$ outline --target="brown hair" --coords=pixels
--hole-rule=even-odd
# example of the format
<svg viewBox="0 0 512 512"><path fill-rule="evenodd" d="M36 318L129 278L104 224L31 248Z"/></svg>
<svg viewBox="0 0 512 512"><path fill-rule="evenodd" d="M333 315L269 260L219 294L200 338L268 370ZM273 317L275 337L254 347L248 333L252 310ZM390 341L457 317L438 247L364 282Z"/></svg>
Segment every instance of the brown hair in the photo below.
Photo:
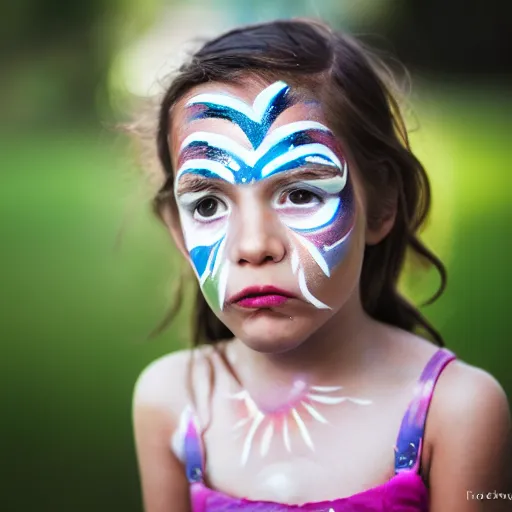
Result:
<svg viewBox="0 0 512 512"><path fill-rule="evenodd" d="M208 42L183 65L165 93L160 105L157 134L157 148L159 160L165 175L165 182L153 201L154 212L161 216L163 206L172 200L173 172L168 139L173 107L192 87L211 81L239 83L250 75L267 79L280 79L306 85L323 104L329 126L345 145L360 172L368 200L368 224L377 225L396 208L396 219L390 232L378 245L366 246L360 283L362 304L365 311L375 319L408 330L423 329L439 345L443 345L441 334L396 290L408 249L438 270L441 280L439 288L428 304L440 297L446 285L446 272L442 262L417 238L417 232L424 222L429 211L431 197L429 181L424 168L411 151L398 104L392 93L385 66L358 42L343 34L333 31L325 24L309 20L290 20L265 23L238 28ZM214 314L198 289L196 301L194 346L203 343L214 344L233 335ZM161 331L171 320L170 314L157 331Z"/></svg>

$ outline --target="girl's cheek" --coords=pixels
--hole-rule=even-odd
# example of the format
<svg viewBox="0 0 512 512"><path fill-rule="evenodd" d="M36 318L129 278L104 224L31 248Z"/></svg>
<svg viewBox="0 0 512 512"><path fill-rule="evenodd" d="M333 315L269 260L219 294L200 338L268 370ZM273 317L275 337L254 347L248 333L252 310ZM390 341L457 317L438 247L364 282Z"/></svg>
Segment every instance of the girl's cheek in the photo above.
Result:
<svg viewBox="0 0 512 512"><path fill-rule="evenodd" d="M219 255L219 249L223 242L226 234L228 221L228 216L209 222L200 222L193 218L191 212L182 209L180 212L180 218L185 245L190 256L191 261L197 277L201 283L211 273L215 265L215 260Z"/></svg>
<svg viewBox="0 0 512 512"><path fill-rule="evenodd" d="M193 218L191 213L187 211L185 212L180 212L180 217L184 239L189 252L196 247L201 246L209 246L213 245L221 238L225 235L227 230L228 216L223 217L214 221L208 222L200 222Z"/></svg>
<svg viewBox="0 0 512 512"><path fill-rule="evenodd" d="M310 207L296 208L284 208L279 211L281 221L288 227L300 233L302 231L307 232L320 230L326 228L333 221L339 207L340 201L336 196L325 200L324 204L314 205Z"/></svg>
<svg viewBox="0 0 512 512"><path fill-rule="evenodd" d="M293 244L300 255L300 259L307 275L329 278L337 267L343 263L350 249L355 222L355 210L349 183L341 196L332 197L324 201L324 203L306 212L302 209L293 213L293 209L282 211L280 218L284 225L291 230Z"/></svg>

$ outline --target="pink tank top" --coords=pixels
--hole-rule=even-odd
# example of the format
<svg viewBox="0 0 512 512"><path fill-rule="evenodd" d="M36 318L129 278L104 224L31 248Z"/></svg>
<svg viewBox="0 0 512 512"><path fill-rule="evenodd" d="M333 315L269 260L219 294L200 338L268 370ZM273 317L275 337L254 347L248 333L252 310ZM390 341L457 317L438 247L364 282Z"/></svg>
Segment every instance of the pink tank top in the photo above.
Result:
<svg viewBox="0 0 512 512"><path fill-rule="evenodd" d="M187 477L190 483L192 512L383 512L387 511L400 512L428 512L429 495L428 490L419 473L425 423L435 384L441 372L448 363L455 359L455 355L447 349L439 349L427 363L416 385L413 398L403 418L399 432L395 449L395 475L385 483L350 496L333 500L298 504L287 504L269 501L258 501L235 497L209 488L204 482L204 472L201 440L193 421L189 421L184 448Z"/></svg>

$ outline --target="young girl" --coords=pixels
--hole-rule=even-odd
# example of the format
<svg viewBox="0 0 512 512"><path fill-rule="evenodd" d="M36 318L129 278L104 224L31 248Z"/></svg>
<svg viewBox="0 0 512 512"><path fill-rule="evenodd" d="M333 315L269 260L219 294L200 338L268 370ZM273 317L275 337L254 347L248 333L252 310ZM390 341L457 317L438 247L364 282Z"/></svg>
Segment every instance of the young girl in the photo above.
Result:
<svg viewBox="0 0 512 512"><path fill-rule="evenodd" d="M510 442L510 417L506 396L496 381L485 372L456 360L453 353L443 348L440 334L396 291L406 252L411 250L438 269L444 285L444 267L416 236L429 210L429 185L424 169L411 152L396 102L385 84L379 64L354 41L317 22L296 20L267 23L233 30L204 45L180 71L161 102L157 141L164 183L155 200L155 208L197 276L199 287L196 316L197 337L194 350L170 354L149 366L138 380L134 400L135 436L146 512L308 511L325 512L355 511L464 512L508 507L505 463ZM413 333L420 329L432 342Z"/></svg>

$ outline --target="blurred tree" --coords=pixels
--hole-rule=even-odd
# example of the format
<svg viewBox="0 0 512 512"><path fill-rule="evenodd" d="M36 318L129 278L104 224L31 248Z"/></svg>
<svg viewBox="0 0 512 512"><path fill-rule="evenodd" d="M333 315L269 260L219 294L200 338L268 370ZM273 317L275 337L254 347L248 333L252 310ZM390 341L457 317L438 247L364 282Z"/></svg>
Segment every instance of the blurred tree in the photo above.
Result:
<svg viewBox="0 0 512 512"><path fill-rule="evenodd" d="M510 35L510 20L512 16L512 3L502 0L490 0L484 3L478 0L384 0L283 0L265 0L242 2L235 0L216 0L216 4L229 10L239 23L261 22L269 19L308 16L322 18L338 28L343 28L357 34L366 35L377 34L371 38L372 45L383 46L394 53L411 68L421 69L430 74L460 74L468 76L489 75L500 78L509 77L512 70L512 39Z"/></svg>
<svg viewBox="0 0 512 512"><path fill-rule="evenodd" d="M90 0L86 2L70 2L63 0L19 0L4 4L0 25L0 54L3 78L0 95L0 104L5 118L11 122L45 124L81 119L86 120L95 118L98 97L103 95L111 59L118 46L153 22L159 0L150 0L143 2L136 0Z"/></svg>
<svg viewBox="0 0 512 512"><path fill-rule="evenodd" d="M409 67L422 70L430 74L459 75L476 78L487 74L486 79L510 79L512 68L512 39L510 35L510 20L512 16L512 3L502 0L489 0L484 2L474 0L389 0L387 14L378 19L373 29L390 41L399 57Z"/></svg>

